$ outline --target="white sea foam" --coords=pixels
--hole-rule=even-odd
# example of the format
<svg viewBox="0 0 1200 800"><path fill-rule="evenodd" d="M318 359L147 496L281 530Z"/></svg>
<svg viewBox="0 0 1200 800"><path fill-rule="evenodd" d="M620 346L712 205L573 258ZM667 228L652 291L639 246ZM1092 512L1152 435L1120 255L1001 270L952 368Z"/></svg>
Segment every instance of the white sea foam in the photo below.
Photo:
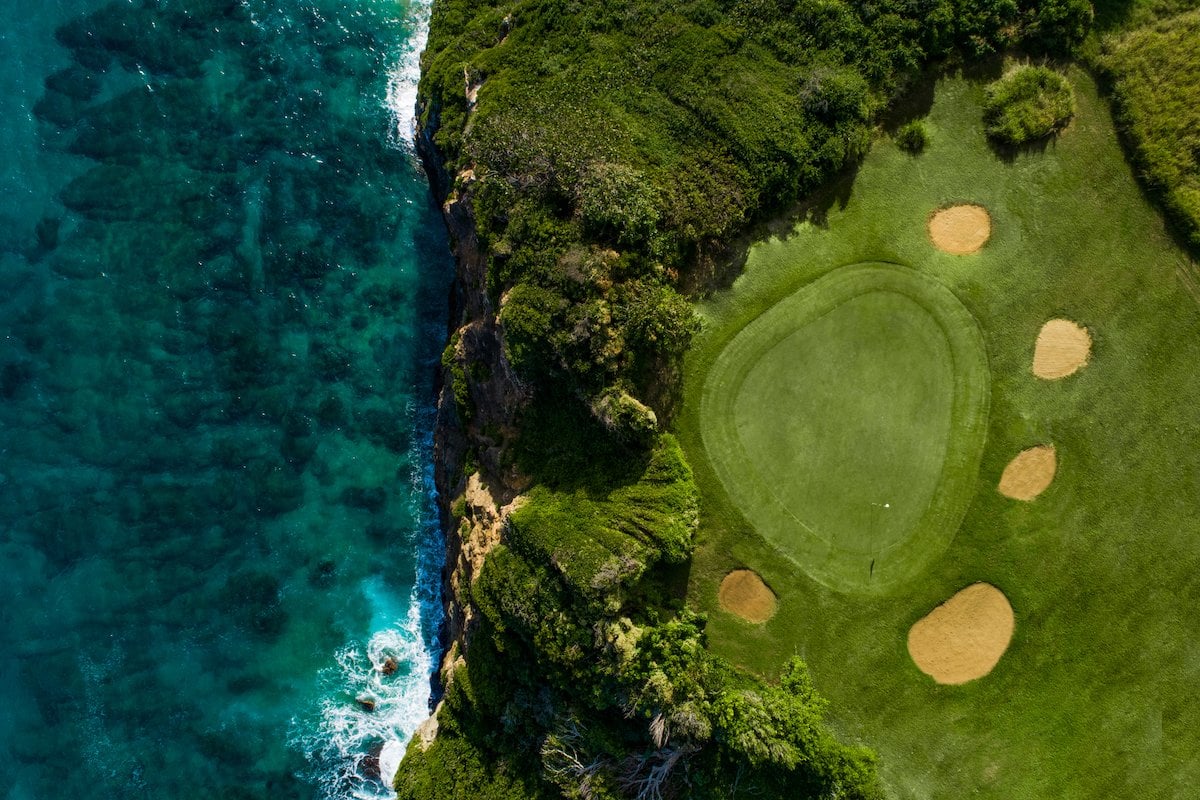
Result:
<svg viewBox="0 0 1200 800"><path fill-rule="evenodd" d="M440 577L445 552L436 517L433 466L428 454L432 452L433 409L410 406L405 416L422 435L414 437L408 462L416 466L410 471L408 491L417 504L413 544L415 558L414 583L408 593L398 594L381 574L365 579L359 587L370 614L368 641L349 644L336 654L336 665L322 673L320 706L317 720L295 721L292 742L303 751L313 767L312 776L328 800L384 800L395 796L390 787L409 740L429 712L430 682L439 657L438 628L441 617Z"/></svg>
<svg viewBox="0 0 1200 800"><path fill-rule="evenodd" d="M385 627L372 626L376 631L365 645L349 645L336 654L336 665L322 676L323 697L317 726L297 725L294 736L312 763L324 797L370 800L393 797L390 786L410 736L427 715L433 660L420 588L413 589L406 613ZM365 581L362 589L376 621L398 609L382 578L372 578Z"/></svg>
<svg viewBox="0 0 1200 800"><path fill-rule="evenodd" d="M420 57L428 37L428 25L431 0L413 0L408 4L403 23L412 33L389 72L386 99L386 104L393 117L393 144L411 150L413 146L416 129L416 107L420 74Z"/></svg>

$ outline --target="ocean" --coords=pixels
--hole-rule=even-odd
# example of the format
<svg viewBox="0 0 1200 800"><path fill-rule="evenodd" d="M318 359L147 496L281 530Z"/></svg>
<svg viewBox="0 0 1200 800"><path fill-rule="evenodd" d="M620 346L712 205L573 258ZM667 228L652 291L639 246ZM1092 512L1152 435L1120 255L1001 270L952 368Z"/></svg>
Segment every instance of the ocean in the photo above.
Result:
<svg viewBox="0 0 1200 800"><path fill-rule="evenodd" d="M47 0L0 5L0 574L0 796L9 800L56 798L377 798L391 795L386 784L415 726L427 715L439 624L442 553L432 482L433 381L445 329L452 268L445 232L413 150L411 124L429 0L111 0Z"/></svg>

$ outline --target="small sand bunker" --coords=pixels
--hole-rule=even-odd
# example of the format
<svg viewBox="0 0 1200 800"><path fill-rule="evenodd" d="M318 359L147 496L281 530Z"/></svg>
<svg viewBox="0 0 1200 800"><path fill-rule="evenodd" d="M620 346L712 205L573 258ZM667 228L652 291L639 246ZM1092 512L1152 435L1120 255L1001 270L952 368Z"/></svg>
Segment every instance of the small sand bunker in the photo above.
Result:
<svg viewBox="0 0 1200 800"><path fill-rule="evenodd" d="M778 599L755 572L743 568L731 572L724 578L719 589L718 598L721 608L751 623L763 623L775 614Z"/></svg>
<svg viewBox="0 0 1200 800"><path fill-rule="evenodd" d="M965 683L987 675L995 666L1009 645L1015 626L1014 614L1006 597L998 588L986 583L975 583L961 590L912 626L908 636L908 650L915 664L938 683L956 685Z"/></svg>
<svg viewBox="0 0 1200 800"><path fill-rule="evenodd" d="M1042 328L1037 339L1032 369L1037 377L1048 380L1059 379L1073 374L1088 363L1092 344L1090 335L1086 329L1069 320L1055 319L1047 322Z"/></svg>
<svg viewBox="0 0 1200 800"><path fill-rule="evenodd" d="M1006 467L1002 474L997 491L1010 498L1025 501L1032 500L1042 493L1053 481L1057 467L1056 448L1050 445L1029 448L1019 453Z"/></svg>
<svg viewBox="0 0 1200 800"><path fill-rule="evenodd" d="M991 223L990 216L985 208L977 205L959 205L937 210L928 219L928 233L932 242L937 248L954 255L964 255L977 252L989 239L991 231Z"/></svg>

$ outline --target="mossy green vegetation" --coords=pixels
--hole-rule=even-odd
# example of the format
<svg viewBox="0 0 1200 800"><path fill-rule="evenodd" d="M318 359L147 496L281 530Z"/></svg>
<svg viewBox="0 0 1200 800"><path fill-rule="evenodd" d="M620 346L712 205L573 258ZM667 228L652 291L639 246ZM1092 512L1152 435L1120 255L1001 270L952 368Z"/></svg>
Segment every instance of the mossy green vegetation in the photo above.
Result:
<svg viewBox="0 0 1200 800"><path fill-rule="evenodd" d="M532 488L523 506L511 515L508 539L510 546L537 562L554 564L571 590L585 596L600 599L612 596L617 588L634 584L649 566L659 562L681 564L691 552L692 535L698 520L698 502L691 472L674 437L665 434L645 459L644 471L634 480L606 491L595 484L568 490L543 485Z"/></svg>
<svg viewBox="0 0 1200 800"><path fill-rule="evenodd" d="M1022 65L1015 68L986 87L983 114L988 134L1000 143L1020 146L1049 136L1066 127L1074 113L1074 99L1070 85L1064 76L1045 66Z"/></svg>
<svg viewBox="0 0 1200 800"><path fill-rule="evenodd" d="M1127 136L1138 165L1148 183L1194 248L1200 250L1200 80L1200 8L1163 19L1107 38L1100 62L1111 81L1118 121Z"/></svg>
<svg viewBox="0 0 1200 800"><path fill-rule="evenodd" d="M1194 270L1142 195L1123 156L1106 105L1085 73L1069 70L1077 101L1076 123L1043 150L1000 155L990 146L981 121L984 82L957 78L939 80L928 122L938 133L919 160L882 140L865 160L841 207L753 248L739 280L700 307L706 328L685 365L688 383L678 431L701 491L701 527L691 575L690 602L709 615L709 646L735 663L768 676L778 675L793 653L803 654L837 731L868 743L878 753L882 780L896 798L1184 797L1199 784L1200 708L1185 699L1200 679L1190 624L1200 607L1194 477L1200 470L1200 423L1191 400L1200 390L1200 310ZM986 446L964 521L946 551L914 579L877 596L834 591L815 581L759 534L729 497L706 453L702 412L706 378L732 332L841 265L865 261L900 263L946 286L975 317L986 344L992 387ZM960 589L977 581L992 583L1007 595L1017 618L1012 644L989 675L960 686L939 686L914 665L905 647L911 625ZM1094 342L1086 368L1060 381L1040 381L1030 372L1035 342L1042 325L1051 318L1068 318L1087 328ZM930 243L925 224L934 208L976 202L992 214L992 237L977 254L944 254ZM740 566L758 571L779 597L778 612L764 625L751 626L718 608L717 593L723 575ZM1047 491L1028 504L1006 498L996 490L1003 469L1019 451L1036 444L1054 444L1059 468Z"/></svg>
<svg viewBox="0 0 1200 800"><path fill-rule="evenodd" d="M873 757L866 749L842 745L824 722L826 705L816 694L804 663L795 658L785 667L778 685L767 685L739 674L706 649L701 619L685 612L666 620L639 604L636 618L603 612L588 604L552 570L527 560L503 545L491 553L471 595L482 616L466 662L455 670L440 718L445 721L431 749L412 743L395 781L399 798L429 800L452 798L616 798L661 796L669 791L692 798L779 796L866 799L880 797Z"/></svg>

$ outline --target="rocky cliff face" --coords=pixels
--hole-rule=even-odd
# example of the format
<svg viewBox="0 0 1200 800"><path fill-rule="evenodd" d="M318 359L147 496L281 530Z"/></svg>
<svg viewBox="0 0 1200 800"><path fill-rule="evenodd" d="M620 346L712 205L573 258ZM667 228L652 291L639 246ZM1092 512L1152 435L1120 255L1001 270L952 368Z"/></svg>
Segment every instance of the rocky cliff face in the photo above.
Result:
<svg viewBox="0 0 1200 800"><path fill-rule="evenodd" d="M498 311L487 291L488 260L478 241L472 203L474 178L472 169L451 176L432 138L438 115L430 114L430 123L418 128L418 150L447 225L456 262L456 276L449 300L451 326L439 384L437 426L435 433L435 475L447 551L442 587L446 616L441 682L448 680L454 663L466 653L475 613L461 591L475 579L488 552L498 544L509 514L519 505L526 481L505 459L505 451L516 434L515 421L528 395L505 357Z"/></svg>

